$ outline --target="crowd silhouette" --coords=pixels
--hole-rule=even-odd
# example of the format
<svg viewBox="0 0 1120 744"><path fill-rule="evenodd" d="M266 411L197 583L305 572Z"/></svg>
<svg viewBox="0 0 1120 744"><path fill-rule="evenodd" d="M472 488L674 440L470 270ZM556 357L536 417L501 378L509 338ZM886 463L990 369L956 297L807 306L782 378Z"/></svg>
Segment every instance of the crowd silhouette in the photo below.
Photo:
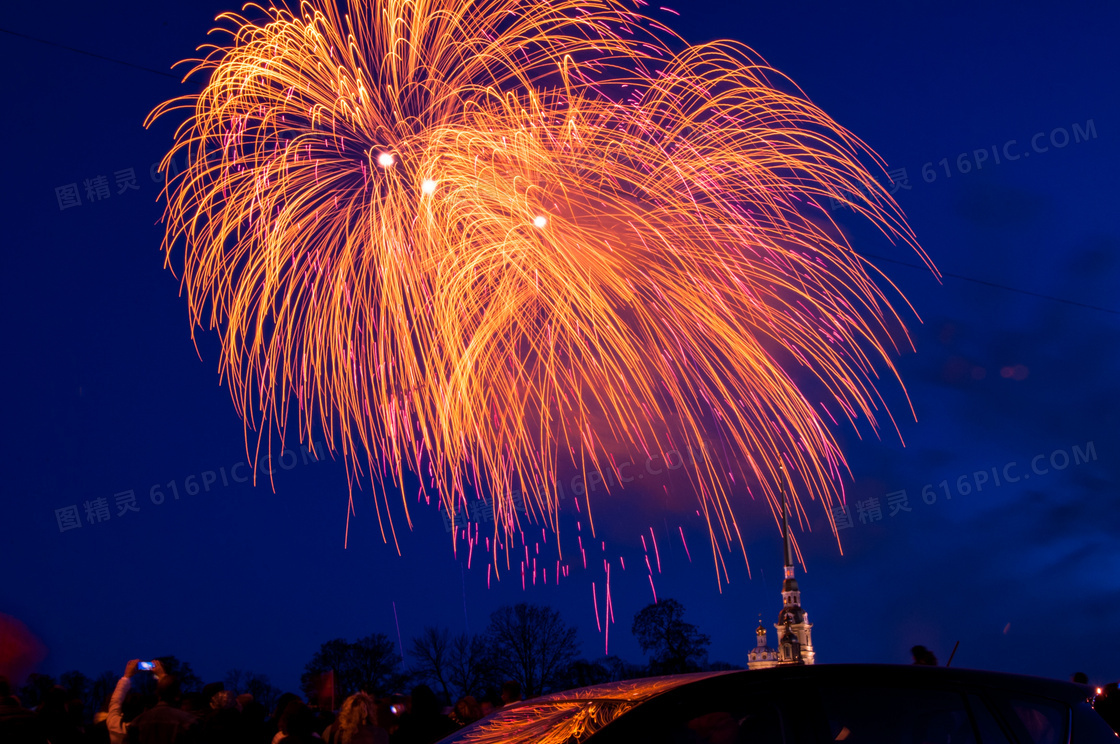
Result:
<svg viewBox="0 0 1120 744"><path fill-rule="evenodd" d="M0 742L6 744L242 744L431 744L504 706L521 700L521 688L517 682L506 682L499 692L481 697L465 696L446 709L431 688L423 683L412 688L410 693L379 697L364 691L345 697L336 711L318 701L306 701L294 693L281 694L271 711L248 693L236 694L219 682L206 685L201 692L183 692L177 675L165 672L161 661L152 662L151 680L134 659L128 663L112 694L90 721L84 715L83 704L58 685L47 691L33 711L24 707L7 679L0 675ZM137 679L150 684L137 685ZM141 691L148 686L155 692Z"/></svg>
<svg viewBox="0 0 1120 744"><path fill-rule="evenodd" d="M364 691L347 696L336 709L317 700L306 701L294 693L281 694L270 711L250 693L237 694L220 683L205 684L201 692L182 692L178 676L165 671L160 661L153 662L150 674L139 669L139 660L131 660L102 708L90 720L84 717L82 701L72 698L61 685L45 691L34 711L24 707L7 679L0 675L0 742L6 744L431 744L523 698L520 684L506 681L499 692L479 697L468 695L445 707L427 684L416 685L408 695L396 694L380 697ZM1097 693L1096 709L1114 730L1120 731L1120 694L1115 683L1088 691ZM914 654L917 664L937 664L924 648ZM1075 672L1070 681L1085 685L1088 680L1084 674Z"/></svg>
<svg viewBox="0 0 1120 744"><path fill-rule="evenodd" d="M120 677L109 671L94 681L75 671L62 674L59 684L46 675L32 673L18 691L0 674L0 744L431 744L512 704L551 691L659 674L737 668L720 662L702 665L708 638L683 620L672 625L675 635L654 634L640 621L650 608L636 614L634 632L651 656L647 667L579 659L575 656L574 631L564 627L553 610L522 605L496 611L486 637L456 638L431 627L412 642L413 667L401 674L391 641L377 633L351 643L339 638L322 645L301 677L301 695L279 692L264 675L231 669L224 682L204 683L187 664L170 655L151 662L128 661ZM505 649L515 656L541 653L544 630L559 630L548 635L562 640L555 654L569 661L563 673L529 673L513 682L514 668L500 665L503 644L528 639L525 648ZM1116 732L1120 732L1120 694L1115 683L1093 688L1086 675L1078 671L1069 678L1096 698L1095 708ZM939 666L935 654L920 644L910 650L915 665Z"/></svg>

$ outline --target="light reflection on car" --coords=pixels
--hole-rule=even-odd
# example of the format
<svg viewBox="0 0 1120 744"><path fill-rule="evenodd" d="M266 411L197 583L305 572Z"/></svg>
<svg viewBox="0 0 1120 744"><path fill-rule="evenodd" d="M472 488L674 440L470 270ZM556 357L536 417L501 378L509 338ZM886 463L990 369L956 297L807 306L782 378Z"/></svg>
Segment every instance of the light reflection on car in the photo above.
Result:
<svg viewBox="0 0 1120 744"><path fill-rule="evenodd" d="M443 740L442 744L767 744L967 744L1117 744L1117 737L1092 708L1094 691L1086 687L1047 679L969 670L908 666L868 665L784 666L765 670L702 673L616 682L549 695L506 707Z"/></svg>

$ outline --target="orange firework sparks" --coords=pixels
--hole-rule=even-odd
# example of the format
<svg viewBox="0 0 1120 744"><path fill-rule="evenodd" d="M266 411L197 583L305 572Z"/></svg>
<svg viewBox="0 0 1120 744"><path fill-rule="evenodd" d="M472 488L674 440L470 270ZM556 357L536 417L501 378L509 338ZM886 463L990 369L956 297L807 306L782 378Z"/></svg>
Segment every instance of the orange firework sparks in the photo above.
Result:
<svg viewBox="0 0 1120 744"><path fill-rule="evenodd" d="M821 415L879 426L885 407L874 386L880 368L897 378L890 356L906 333L871 272L817 205L838 198L893 239L921 252L894 201L861 161L878 162L871 151L747 49L729 41L689 47L655 22L611 0L355 0L345 15L327 0L308 0L297 12L273 6L259 23L227 13L230 39L195 64L205 89L159 106L150 118L185 109L172 154L185 152L188 165L166 185L166 261L180 273L193 327L219 329L222 343L221 372L249 429L283 439L294 416L301 440L319 425L354 477L397 486L406 519L405 476L412 470L453 516L478 489L493 494L494 552L520 529L511 494L524 491L531 517L557 530L559 467L590 468L614 447L636 453L701 452L690 478L709 526L718 568L722 546L743 545L732 504L755 482L773 509L781 462L796 474L797 496L833 503L845 461ZM379 485L378 518L391 529L390 488ZM733 455L734 466L714 457L712 440Z"/></svg>

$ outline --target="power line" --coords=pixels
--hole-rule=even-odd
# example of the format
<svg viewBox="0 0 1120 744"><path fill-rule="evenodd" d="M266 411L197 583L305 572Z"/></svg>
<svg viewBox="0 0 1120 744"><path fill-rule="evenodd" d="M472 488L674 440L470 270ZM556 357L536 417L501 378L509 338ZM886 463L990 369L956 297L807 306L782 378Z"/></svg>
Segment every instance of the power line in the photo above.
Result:
<svg viewBox="0 0 1120 744"><path fill-rule="evenodd" d="M179 76L163 71L95 53L17 32L0 27L0 32L50 46L110 62L145 71L173 79L179 81Z"/></svg>
<svg viewBox="0 0 1120 744"><path fill-rule="evenodd" d="M967 276L960 274L941 272L942 276L970 282L990 287L997 288L1038 298L1050 300L1087 309L1095 310L1111 314L1120 315L1120 310L1103 307L1036 292L998 283ZM915 264L900 260L861 252L859 255L869 258L892 263L928 272L930 267L923 265Z"/></svg>

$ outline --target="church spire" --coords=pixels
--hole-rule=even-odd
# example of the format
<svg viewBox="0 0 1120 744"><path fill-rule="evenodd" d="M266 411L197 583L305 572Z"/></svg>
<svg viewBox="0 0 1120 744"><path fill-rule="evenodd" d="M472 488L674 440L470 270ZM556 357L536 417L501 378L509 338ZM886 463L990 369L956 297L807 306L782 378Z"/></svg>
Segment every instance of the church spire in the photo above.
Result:
<svg viewBox="0 0 1120 744"><path fill-rule="evenodd" d="M782 585L782 608L775 626L779 649L771 649L766 643L766 632L760 621L756 634L756 647L748 652L748 666L751 670L787 664L815 664L815 655L811 638L812 625L801 605L800 589L795 576L794 551L789 522L789 497L792 493L792 486L783 463L779 460L779 488L781 492L781 522L783 546L784 579Z"/></svg>
<svg viewBox="0 0 1120 744"><path fill-rule="evenodd" d="M780 487L782 499L782 526L784 557L784 579L793 579L794 567L789 526L787 496L787 479L783 464L779 461L780 479Z"/></svg>
<svg viewBox="0 0 1120 744"><path fill-rule="evenodd" d="M792 493L792 485L783 463L779 462L779 471L782 502L782 519L784 574L782 589L783 606L775 627L779 641L779 663L806 664L813 664L815 659L811 638L811 625L805 612L801 605L801 595L799 586L795 576L795 559L793 541L789 521L789 498Z"/></svg>

